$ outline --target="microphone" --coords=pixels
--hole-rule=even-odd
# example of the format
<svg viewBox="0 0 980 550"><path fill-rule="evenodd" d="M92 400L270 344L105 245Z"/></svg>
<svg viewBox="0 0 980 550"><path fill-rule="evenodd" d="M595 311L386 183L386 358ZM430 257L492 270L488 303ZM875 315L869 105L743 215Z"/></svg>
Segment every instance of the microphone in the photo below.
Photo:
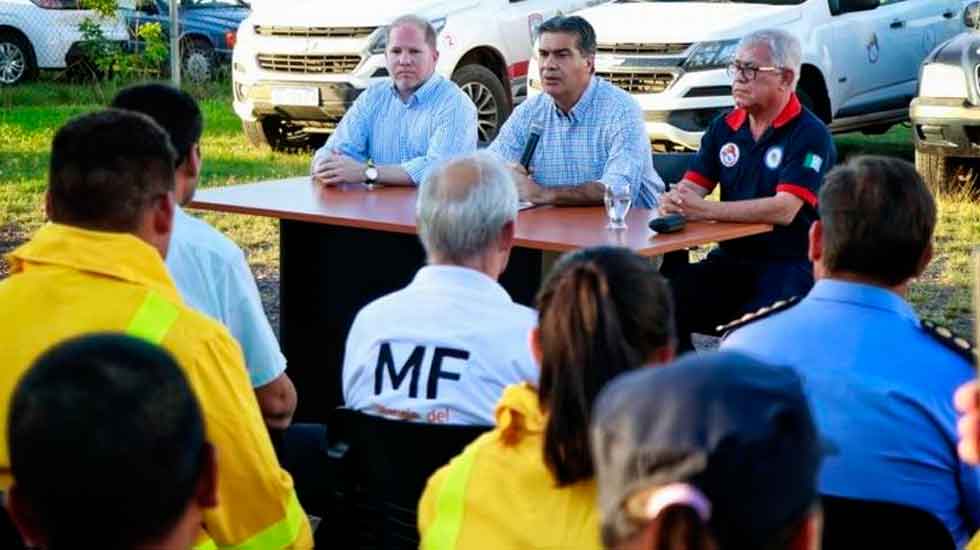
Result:
<svg viewBox="0 0 980 550"><path fill-rule="evenodd" d="M542 129L540 125L533 123L530 128L527 142L521 158L520 164L527 170L529 170L530 163L541 137Z"/></svg>

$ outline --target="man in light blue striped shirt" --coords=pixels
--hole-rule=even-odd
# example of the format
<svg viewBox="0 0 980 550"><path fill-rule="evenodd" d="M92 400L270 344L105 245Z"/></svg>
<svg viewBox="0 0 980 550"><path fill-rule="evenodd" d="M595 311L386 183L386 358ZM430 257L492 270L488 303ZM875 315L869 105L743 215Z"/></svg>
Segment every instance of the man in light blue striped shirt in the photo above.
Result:
<svg viewBox="0 0 980 550"><path fill-rule="evenodd" d="M617 186L629 182L636 206L655 208L665 185L653 168L651 151L640 108L635 100L625 92L593 74L596 46L595 34L590 24L578 16L557 16L540 25L537 50L543 94L527 100L514 110L490 149L512 164L522 200L538 204L603 204L604 185ZM519 163L533 125L541 127L540 141L530 163L530 174Z"/></svg>
<svg viewBox="0 0 980 550"><path fill-rule="evenodd" d="M475 106L456 84L433 72L438 56L435 31L429 22L416 16L401 16L390 25L387 38L386 61L391 78L370 87L357 98L325 145L314 156L311 172L315 182L327 185L347 183L380 183L392 185L418 185L444 160L476 150L477 118Z"/></svg>

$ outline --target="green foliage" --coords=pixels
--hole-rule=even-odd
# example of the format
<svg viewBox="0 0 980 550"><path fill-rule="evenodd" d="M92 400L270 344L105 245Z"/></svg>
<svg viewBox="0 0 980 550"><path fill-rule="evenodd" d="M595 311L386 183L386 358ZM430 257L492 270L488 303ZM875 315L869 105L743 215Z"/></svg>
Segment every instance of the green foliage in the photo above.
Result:
<svg viewBox="0 0 980 550"><path fill-rule="evenodd" d="M127 51L117 42L107 39L101 24L118 17L118 0L80 0L80 6L94 11L94 17L87 17L78 26L83 39L82 46L85 56L94 67L92 76L125 81L137 79L159 78L162 74L162 70L169 56L169 43L161 25L157 22L140 24L134 31L135 42L140 46L134 51Z"/></svg>

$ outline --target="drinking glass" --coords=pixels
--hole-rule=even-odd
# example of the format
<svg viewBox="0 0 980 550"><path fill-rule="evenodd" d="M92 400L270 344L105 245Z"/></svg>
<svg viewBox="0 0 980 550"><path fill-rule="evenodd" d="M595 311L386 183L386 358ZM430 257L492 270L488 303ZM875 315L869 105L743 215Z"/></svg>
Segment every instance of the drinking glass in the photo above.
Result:
<svg viewBox="0 0 980 550"><path fill-rule="evenodd" d="M604 199L608 220L607 228L612 229L626 229L625 219L631 206L632 200L631 186L627 183L616 183L605 185Z"/></svg>

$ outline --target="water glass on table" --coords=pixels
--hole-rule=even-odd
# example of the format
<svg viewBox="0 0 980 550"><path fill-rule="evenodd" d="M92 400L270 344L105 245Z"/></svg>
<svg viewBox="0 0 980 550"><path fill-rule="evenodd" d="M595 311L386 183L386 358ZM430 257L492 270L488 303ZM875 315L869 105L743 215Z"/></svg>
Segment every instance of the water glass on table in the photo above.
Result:
<svg viewBox="0 0 980 550"><path fill-rule="evenodd" d="M604 199L608 220L607 228L612 229L624 229L627 227L625 220L631 206L632 200L631 184L627 183L613 183L604 185Z"/></svg>

